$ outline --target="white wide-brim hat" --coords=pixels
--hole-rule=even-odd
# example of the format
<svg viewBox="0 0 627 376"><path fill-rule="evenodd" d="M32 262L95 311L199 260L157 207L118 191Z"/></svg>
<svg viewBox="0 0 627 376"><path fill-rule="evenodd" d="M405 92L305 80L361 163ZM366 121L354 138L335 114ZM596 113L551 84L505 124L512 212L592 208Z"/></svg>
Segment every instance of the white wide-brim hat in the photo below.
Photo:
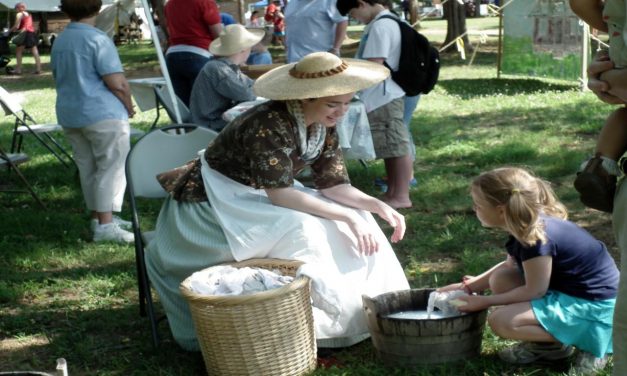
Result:
<svg viewBox="0 0 627 376"><path fill-rule="evenodd" d="M215 55L222 56L229 56L251 47L260 42L265 35L265 31L261 30L247 29L242 25L238 24L232 24L224 27L220 33L219 37L210 43L209 52Z"/></svg>
<svg viewBox="0 0 627 376"><path fill-rule="evenodd" d="M358 91L376 84L386 79L390 73L388 69L382 65L364 60L354 59L342 59L333 54L326 52L316 52L305 56L299 62L280 66L260 76L255 82L253 88L256 95L275 100L290 100L316 98L341 95Z"/></svg>

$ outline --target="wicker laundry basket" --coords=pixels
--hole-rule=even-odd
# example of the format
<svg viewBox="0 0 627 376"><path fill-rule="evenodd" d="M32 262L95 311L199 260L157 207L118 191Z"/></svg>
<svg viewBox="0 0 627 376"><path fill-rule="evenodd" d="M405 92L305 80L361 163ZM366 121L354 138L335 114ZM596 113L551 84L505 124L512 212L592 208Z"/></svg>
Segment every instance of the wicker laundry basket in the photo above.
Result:
<svg viewBox="0 0 627 376"><path fill-rule="evenodd" d="M179 288L189 304L208 375L300 375L310 372L316 368L316 345L315 341L312 310L310 300L310 280L305 277L299 277L289 284L279 288L250 295L234 296L209 296L197 294L191 291L188 277ZM270 270L278 269L285 275L294 276L302 262L276 259L251 259L246 261L226 264L236 267L258 267Z"/></svg>

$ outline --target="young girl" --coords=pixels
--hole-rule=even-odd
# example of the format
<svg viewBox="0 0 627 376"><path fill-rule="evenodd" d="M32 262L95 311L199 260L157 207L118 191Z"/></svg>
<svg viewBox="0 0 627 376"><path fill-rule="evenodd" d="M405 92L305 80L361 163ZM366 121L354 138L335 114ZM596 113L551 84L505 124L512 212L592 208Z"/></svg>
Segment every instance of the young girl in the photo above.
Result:
<svg viewBox="0 0 627 376"><path fill-rule="evenodd" d="M471 193L477 217L483 226L502 229L510 235L505 247L508 254L507 259L478 276L466 276L462 282L442 287L440 291L462 289L469 293L491 289L490 295L472 295L459 298L467 303L459 311L470 312L497 305L488 318L489 325L495 333L504 338L522 341L499 352L500 359L510 363L525 364L540 360L555 360L569 357L573 352L573 345L581 351L571 371L591 375L605 366L608 353L612 353L612 319L619 276L616 265L603 243L575 224L567 220L566 208L558 201L549 184L521 168L507 167L483 173L471 183Z"/></svg>
<svg viewBox="0 0 627 376"><path fill-rule="evenodd" d="M607 119L598 139L595 154L587 163L574 182L575 187L580 194L581 201L589 207L607 212L612 212L617 177L620 173L617 162L627 149L627 109L623 107L613 112ZM603 4L602 0L570 0L570 5L574 13L595 29L608 32L609 36L609 59L613 62L616 69L611 70L603 74L603 80L609 82L611 86L609 93L621 99L624 105L627 101L627 83L621 70L627 67L627 48L626 44L627 26L625 22L626 4L623 0L605 0Z"/></svg>

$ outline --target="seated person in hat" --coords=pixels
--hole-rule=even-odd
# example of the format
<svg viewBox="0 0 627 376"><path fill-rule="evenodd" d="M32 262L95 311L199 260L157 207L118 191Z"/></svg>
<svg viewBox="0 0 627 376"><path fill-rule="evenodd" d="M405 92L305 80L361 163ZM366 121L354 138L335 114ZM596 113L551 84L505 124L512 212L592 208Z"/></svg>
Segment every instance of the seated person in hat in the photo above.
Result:
<svg viewBox="0 0 627 376"><path fill-rule="evenodd" d="M188 350L199 350L188 305L179 290L179 284L192 273L217 264L255 258L274 258L304 261L306 273L313 281L314 326L319 347L338 347L349 346L367 338L369 334L362 306L362 293L371 296L410 287L388 240L370 213L374 213L391 226L391 242L401 241L405 231L404 217L387 204L351 186L335 127L337 121L344 115L355 92L384 80L390 74L386 67L362 60L342 59L328 52L317 52L304 57L301 61L276 68L257 79L254 85L255 94L271 99L252 108L229 123L200 157L174 170L159 174L158 179L170 195L163 204L157 223L155 239L149 243L146 258L147 271L164 307L173 336L182 347ZM293 178L305 167L311 167L315 189L305 188Z"/></svg>
<svg viewBox="0 0 627 376"><path fill-rule="evenodd" d="M192 122L220 132L227 122L221 118L225 111L241 102L250 101L256 98L252 90L253 80L242 73L239 66L245 63L251 52L251 47L260 42L264 35L264 30L247 30L243 25L233 24L225 27L218 38L211 43L209 50L215 57L208 61L198 75L194 83L190 98L190 110L192 117Z"/></svg>

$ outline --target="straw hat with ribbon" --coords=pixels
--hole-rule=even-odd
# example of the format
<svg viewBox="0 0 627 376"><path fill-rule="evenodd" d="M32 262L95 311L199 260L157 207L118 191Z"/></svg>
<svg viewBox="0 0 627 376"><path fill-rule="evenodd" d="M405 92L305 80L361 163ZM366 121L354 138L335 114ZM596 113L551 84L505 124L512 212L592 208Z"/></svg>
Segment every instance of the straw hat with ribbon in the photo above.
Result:
<svg viewBox="0 0 627 376"><path fill-rule="evenodd" d="M380 64L358 59L342 59L328 52L315 52L304 57L299 62L280 66L264 74L257 79L253 88L256 95L275 100L290 100L326 97L346 94L364 89L382 81L388 77L390 73L388 69Z"/></svg>
<svg viewBox="0 0 627 376"><path fill-rule="evenodd" d="M231 24L223 28L218 38L211 42L209 49L210 53L219 56L229 56L251 47L261 41L265 34L264 30L246 29L243 25L237 24Z"/></svg>

